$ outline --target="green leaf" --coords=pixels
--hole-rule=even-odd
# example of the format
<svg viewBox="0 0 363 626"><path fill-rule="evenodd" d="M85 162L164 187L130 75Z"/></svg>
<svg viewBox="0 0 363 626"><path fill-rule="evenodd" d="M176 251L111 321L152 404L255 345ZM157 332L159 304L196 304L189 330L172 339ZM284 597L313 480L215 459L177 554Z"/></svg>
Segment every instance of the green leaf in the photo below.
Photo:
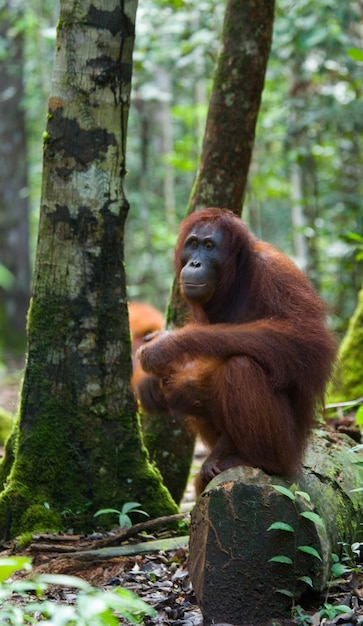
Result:
<svg viewBox="0 0 363 626"><path fill-rule="evenodd" d="M294 501L295 499L295 495L292 491L287 488L280 485L272 485L273 488L278 492L285 496Z"/></svg>
<svg viewBox="0 0 363 626"><path fill-rule="evenodd" d="M347 234L346 238L350 240L356 241L360 243L363 243L363 237L357 233L351 232Z"/></svg>
<svg viewBox="0 0 363 626"><path fill-rule="evenodd" d="M98 517L97 516L111 513L120 514L120 511L115 509L109 508L105 509L102 509L97 511L94 515L94 517Z"/></svg>
<svg viewBox="0 0 363 626"><path fill-rule="evenodd" d="M287 596L291 598L294 598L294 594L290 591L285 589L278 589L274 590L274 593L279 593Z"/></svg>
<svg viewBox="0 0 363 626"><path fill-rule="evenodd" d="M126 502L122 507L121 512L124 514L126 514L131 511L137 507L142 506L141 503L135 502Z"/></svg>
<svg viewBox="0 0 363 626"><path fill-rule="evenodd" d="M310 546L298 546L298 550L299 550L312 556L313 556L321 561L322 561L322 559L320 555L315 548L313 548Z"/></svg>
<svg viewBox="0 0 363 626"><path fill-rule="evenodd" d="M280 530L290 532L295 532L293 527L290 525L286 523L282 522L276 522L272 524L271 524L267 530L267 531L274 530Z"/></svg>
<svg viewBox="0 0 363 626"><path fill-rule="evenodd" d="M334 619L335 616L341 614L347 613L351 613L351 609L349 606L345 605L332 605L328 603L325 603L323 608L320 611L320 618L325 617L326 617L330 620Z"/></svg>
<svg viewBox="0 0 363 626"><path fill-rule="evenodd" d="M359 427L362 427L363 425L363 405L361 405L358 409L356 415L356 420Z"/></svg>
<svg viewBox="0 0 363 626"><path fill-rule="evenodd" d="M22 570L31 571L31 559L28 557L22 557L8 557L0 559L0 582L4 581L12 575L15 571Z"/></svg>
<svg viewBox="0 0 363 626"><path fill-rule="evenodd" d="M321 517L317 514L313 512L309 511L305 511L300 513L300 516L305 518L322 527L325 528L324 523Z"/></svg>
<svg viewBox="0 0 363 626"><path fill-rule="evenodd" d="M363 62L363 51L357 48L353 47L347 50L348 55L354 60L359 62Z"/></svg>
<svg viewBox="0 0 363 626"><path fill-rule="evenodd" d="M338 612L336 613L351 613L352 609L347 605L334 605L334 609Z"/></svg>
<svg viewBox="0 0 363 626"><path fill-rule="evenodd" d="M313 588L313 584L312 579L308 576L302 576L297 579L300 580L305 583L312 588Z"/></svg>
<svg viewBox="0 0 363 626"><path fill-rule="evenodd" d="M334 563L331 567L331 571L334 578L339 578L350 571L350 568L349 568L341 563Z"/></svg>
<svg viewBox="0 0 363 626"><path fill-rule="evenodd" d="M298 490L295 493L295 495L299 495L301 497L306 501L310 503L311 501L310 495L306 492Z"/></svg>
<svg viewBox="0 0 363 626"><path fill-rule="evenodd" d="M283 555L278 555L280 556L275 556L269 559L269 562L275 562L279 563L292 565L293 562L291 558Z"/></svg>
<svg viewBox="0 0 363 626"><path fill-rule="evenodd" d="M353 553L357 554L358 557L360 554L360 549L362 544L359 542L353 542L351 546L351 549Z"/></svg>
<svg viewBox="0 0 363 626"><path fill-rule="evenodd" d="M157 612L131 591L123 588L119 588L112 592L107 592L104 596L106 597L106 601L109 607L120 612L125 617L130 621L134 623L139 623L145 614L155 617Z"/></svg>
<svg viewBox="0 0 363 626"><path fill-rule="evenodd" d="M136 513L138 513L148 517L150 517L148 513L140 509L133 509L129 512Z"/></svg>
<svg viewBox="0 0 363 626"><path fill-rule="evenodd" d="M129 516L125 514L120 513L119 518L119 525L122 529L124 527L128 528L131 528L132 526L132 522Z"/></svg>
<svg viewBox="0 0 363 626"><path fill-rule="evenodd" d="M42 574L36 577L38 581L51 585L62 585L85 591L90 591L94 588L86 581L77 577L69 575L46 574Z"/></svg>
<svg viewBox="0 0 363 626"><path fill-rule="evenodd" d="M0 262L0 287L4 288L5 289L9 289L15 282L15 278L13 274L3 265Z"/></svg>

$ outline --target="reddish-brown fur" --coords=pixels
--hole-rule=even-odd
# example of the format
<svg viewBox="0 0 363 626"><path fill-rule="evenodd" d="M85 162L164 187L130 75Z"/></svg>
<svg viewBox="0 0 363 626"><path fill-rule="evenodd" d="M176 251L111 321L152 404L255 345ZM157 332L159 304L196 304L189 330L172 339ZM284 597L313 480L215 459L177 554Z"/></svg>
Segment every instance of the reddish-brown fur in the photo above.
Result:
<svg viewBox="0 0 363 626"><path fill-rule="evenodd" d="M136 301L132 301L128 303L129 321L132 343L132 358L133 368L132 385L135 389L140 381L145 375L140 365L139 360L136 355L137 350L142 344L145 336L162 329L164 324L164 318L161 312L151 305Z"/></svg>
<svg viewBox="0 0 363 626"><path fill-rule="evenodd" d="M291 476L299 466L310 430L313 425L316 405L322 399L335 355L335 342L325 326L325 307L305 276L285 255L268 243L257 240L242 221L227 210L207 209L192 214L182 223L175 251L176 275L180 281L186 237L194 230L222 234L216 285L212 298L203 303L185 296L183 283L179 286L189 306L192 323L178 330L161 332L154 340L141 347L139 354L143 368L149 375L139 390L142 403L148 411L155 411L164 403L172 415L186 419L189 426L199 433L212 451L202 467L197 484L197 493L201 491L212 477L227 467L238 464L259 467L269 473Z"/></svg>

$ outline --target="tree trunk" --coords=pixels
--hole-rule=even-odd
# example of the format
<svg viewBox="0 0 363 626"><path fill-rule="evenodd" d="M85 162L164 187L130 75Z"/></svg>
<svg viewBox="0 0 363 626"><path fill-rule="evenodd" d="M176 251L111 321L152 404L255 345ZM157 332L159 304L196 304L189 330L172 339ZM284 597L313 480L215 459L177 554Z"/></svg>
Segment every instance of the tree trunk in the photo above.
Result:
<svg viewBox="0 0 363 626"><path fill-rule="evenodd" d="M8 0L0 12L0 33L2 41L6 43L6 54L2 58L0 65L0 89L1 93L0 104L0 278L2 265L5 269L8 280L0 280L0 325L1 331L0 344L7 352L23 355L26 342L26 313L29 305L30 289L29 231L28 224L29 197L28 190L25 119L22 101L24 96L23 83L23 34L19 31L14 37L8 34L15 22L21 18L22 10L14 0Z"/></svg>
<svg viewBox="0 0 363 626"><path fill-rule="evenodd" d="M150 516L175 513L176 506L160 479L160 475L149 465L142 441L130 384L131 364L123 254L124 227L128 206L123 190L126 135L131 81L136 0L127 3L110 0L104 10L98 9L88 0L62 0L58 29L51 98L49 102L48 123L44 139L44 164L40 222L34 281L34 292L29 313L28 332L28 357L22 391L18 433L13 465L0 500L0 525L2 537L13 537L26 531L73 528L83 532L95 527L94 512L105 507L121 508L126 501L138 501ZM115 520L105 518L105 525L111 525Z"/></svg>
<svg viewBox="0 0 363 626"><path fill-rule="evenodd" d="M363 540L363 498L357 490L361 487L363 469L357 464L363 462L363 455L353 448L354 442L344 435L320 434L313 439L301 476L297 477L295 486L279 477L266 475L261 470L245 467L231 468L213 479L199 499L193 512L190 539L189 571L198 602L203 614L205 625L223 622L241 626L289 617L293 603L300 603L305 592L312 588L319 593L323 590L329 578L331 553L340 553L342 544ZM275 484L288 491L290 497L277 490Z"/></svg>
<svg viewBox="0 0 363 626"><path fill-rule="evenodd" d="M201 163L188 206L187 213L210 206L228 208L241 215L243 201L254 140L256 124L272 37L274 10L274 2L261 0L228 0L224 20L221 51L216 68L202 150ZM156 459L158 466L174 497L178 499L186 484L193 455L195 439L179 428L177 423L169 416L149 416L146 422L145 430L151 456ZM177 285L173 284L171 302L167 311L167 326L172 327L183 326L186 320L186 308L180 298ZM183 454L180 465L175 461L174 450Z"/></svg>
<svg viewBox="0 0 363 626"><path fill-rule="evenodd" d="M230 209L238 215L241 213L254 141L256 125L272 38L274 11L274 1L254 0L227 0L222 37L222 46L215 73L203 144L200 168L188 207L188 212L210 206Z"/></svg>

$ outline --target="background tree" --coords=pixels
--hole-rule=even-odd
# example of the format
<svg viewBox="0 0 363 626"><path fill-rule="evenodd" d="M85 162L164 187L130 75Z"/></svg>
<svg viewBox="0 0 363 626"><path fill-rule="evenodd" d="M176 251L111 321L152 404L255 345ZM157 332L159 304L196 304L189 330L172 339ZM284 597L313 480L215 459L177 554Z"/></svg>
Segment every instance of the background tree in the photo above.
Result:
<svg viewBox="0 0 363 626"><path fill-rule="evenodd" d="M341 337L354 308L361 277L347 233L362 231L359 203L362 193L362 167L361 64L353 63L346 53L350 46L359 46L362 9L360 2L344 4L325 0L316 7L311 0L302 0L297 3L281 0L276 7L273 42L266 77L244 207L244 218L258 236L275 244L305 267L331 309L331 324ZM164 159L174 165L176 217L182 219L194 173L197 167L200 119L205 120L206 103L196 106L192 86L203 77L207 96L212 75L213 62L218 51L222 4L217 5L211 0L201 3L144 0L140 8L136 57L135 94L143 98L144 114L148 117L150 129L154 127L152 111L158 106L158 98L167 98L172 119L173 145L171 153L163 156L155 149L152 129L148 136L149 165L146 183L149 239L147 244L133 217L128 221L127 229L132 236L133 248L127 249L130 295L149 299L156 304L167 301L169 289L155 292L152 274L163 277L162 284L169 285L172 247L176 237L167 231L163 217L162 177ZM133 181L132 197L136 199L140 182L137 160L141 123L136 109L131 114L133 169L127 186ZM171 73L170 92L157 91L153 77L160 66ZM161 54L157 39L168 37L168 56ZM144 16L145 12L152 21L154 12L158 15L150 35ZM304 259L296 246L303 242ZM132 262L136 250L136 259L142 259L142 264ZM302 221L296 219L298 207Z"/></svg>
<svg viewBox="0 0 363 626"><path fill-rule="evenodd" d="M0 5L0 41L1 45L0 64L0 243L0 326L2 330L0 337L0 344L6 352L12 355L22 355L25 348L25 320L29 303L30 287L29 228L29 201L25 115L23 106L24 90L24 34L19 25L23 16L23 8L14 0L7 0Z"/></svg>
<svg viewBox="0 0 363 626"><path fill-rule="evenodd" d="M280 0L276 7L273 41L265 82L244 203L243 217L258 236L275 244L306 269L330 307L330 322L339 337L343 336L361 284L361 269L355 258L354 233L362 233L361 197L362 193L362 62L353 62L347 53L348 48L361 44L362 4L357 0L347 3L324 0L317 5L310 0ZM129 297L146 300L165 310L172 278L172 258L177 229L169 225L176 224L184 217L198 163L215 65L220 49L224 4L214 0L143 0L139 4L131 112L129 121L127 195L133 206L126 223L125 254ZM52 53L48 38L54 35L54 3L50 0L30 0L23 5L24 17L18 25L24 34L26 138L29 150L29 174L31 209L31 249L37 228L41 170L39 142L43 128L44 86L50 71ZM6 31L7 38L14 34L14 28ZM8 50L5 39L0 52Z"/></svg>
<svg viewBox="0 0 363 626"><path fill-rule="evenodd" d="M214 78L207 119L199 170L187 212L210 206L228 208L237 214L241 214L254 142L256 124L260 105L271 44L274 15L274 1L264 2L247 1L242 4L236 0L229 0L226 4L222 38L222 48L220 53Z"/></svg>
<svg viewBox="0 0 363 626"><path fill-rule="evenodd" d="M245 207L245 217L258 235L268 239L290 254L307 273L331 308L331 326L342 337L355 304L361 282L361 274L348 233L362 232L362 213L360 209L362 190L362 118L360 114L362 91L362 65L353 61L346 52L352 45L360 46L360 31L363 14L361 3L354 2L344 5L323 0L316 14L312 0L303 0L292 7L289 1L281 0L277 6L273 42L257 131L254 155Z"/></svg>
<svg viewBox="0 0 363 626"><path fill-rule="evenodd" d="M323 0L318 6L310 0L301 0L297 3L281 0L276 7L273 42L266 77L244 207L244 218L260 237L272 242L305 266L331 308L331 324L342 337L354 307L361 280L360 272L348 234L361 232L362 158L361 63L353 63L346 52L352 46L359 47L362 7L358 0L343 4L337 0ZM215 63L220 49L224 4L214 0L142 0L138 9L135 66L128 144L128 173L125 182L128 197L135 209L129 214L126 226L126 266L129 298L144 299L165 310L172 278L172 252L175 241L175 229L170 227L170 219L176 224L183 218L198 163ZM54 35L54 3L50 0L30 0L23 6L24 17L18 26L24 34L26 138L28 143L31 210L31 250L37 230L41 170L39 143L43 128L44 88L52 60L49 38ZM297 244L303 243L303 259Z"/></svg>
<svg viewBox="0 0 363 626"><path fill-rule="evenodd" d="M126 134L131 78L136 0L125 7L115 0L102 10L87 0L76 2L65 0L61 4L47 129L44 135L44 163L40 223L34 278L34 291L29 314L28 357L23 385L13 464L0 499L0 528L3 536L10 537L29 530L73 527L83 531L94 526L93 515L100 507L122 505L124 501L138 500L151 516L173 512L176 508L158 474L148 463L135 414L135 406L129 383L131 366L123 254L123 231L128 208L122 185L125 169Z"/></svg>

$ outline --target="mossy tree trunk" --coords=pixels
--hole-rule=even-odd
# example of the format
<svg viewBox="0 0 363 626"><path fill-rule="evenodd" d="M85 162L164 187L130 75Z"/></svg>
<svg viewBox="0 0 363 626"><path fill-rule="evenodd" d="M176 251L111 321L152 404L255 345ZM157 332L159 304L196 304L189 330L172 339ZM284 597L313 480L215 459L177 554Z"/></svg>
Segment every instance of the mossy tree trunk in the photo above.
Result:
<svg viewBox="0 0 363 626"><path fill-rule="evenodd" d="M221 49L215 72L199 168L186 213L210 206L232 209L237 215L241 215L262 92L271 45L274 15L274 0L245 0L227 0L222 34ZM180 499L187 481L194 448L194 438L168 416L150 416L145 423L145 441L174 497ZM167 311L167 323L169 327L182 326L186 320L186 309L180 298L177 286L174 282L170 304Z"/></svg>
<svg viewBox="0 0 363 626"><path fill-rule="evenodd" d="M333 380L329 401L336 402L350 402L363 398L363 294L363 286L358 297L358 302L354 313L350 320L347 332L341 343L339 348L337 373Z"/></svg>
<svg viewBox="0 0 363 626"><path fill-rule="evenodd" d="M122 185L125 171L125 144L130 92L136 0L109 0L106 6L86 0L62 0L61 4L47 129L44 135L44 163L40 221L34 280L34 291L28 318L28 356L23 384L14 459L0 499L0 535L7 538L27 531L72 528L83 532L95 527L94 512L105 507L119 508L127 501L138 501L151 516L173 513L178 509L161 481L159 473L149 464L142 442L133 395L130 388L131 360L123 254L124 225L128 208ZM117 521L113 518L104 521L109 526Z"/></svg>

